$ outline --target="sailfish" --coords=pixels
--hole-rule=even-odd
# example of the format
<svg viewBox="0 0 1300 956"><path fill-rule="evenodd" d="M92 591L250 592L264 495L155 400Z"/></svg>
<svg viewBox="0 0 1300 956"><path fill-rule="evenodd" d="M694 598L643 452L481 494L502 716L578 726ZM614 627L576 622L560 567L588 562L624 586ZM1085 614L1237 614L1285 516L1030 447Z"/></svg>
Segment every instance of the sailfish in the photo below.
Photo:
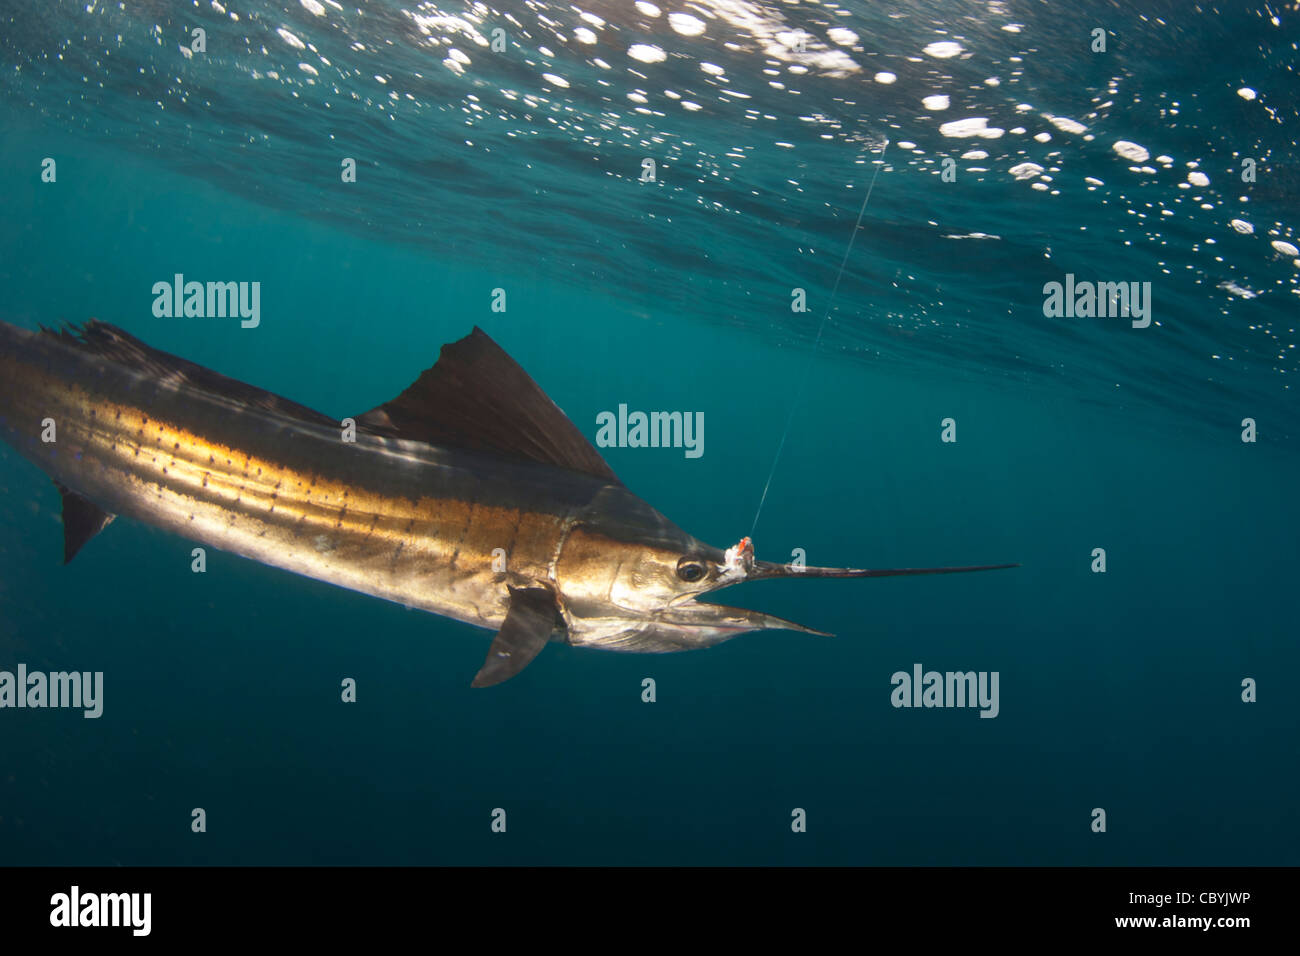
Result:
<svg viewBox="0 0 1300 956"><path fill-rule="evenodd" d="M496 685L519 673L552 639L580 647L654 653L706 647L758 629L822 632L760 612L699 601L706 594L746 581L774 578L857 578L955 573L1015 567L1009 564L876 570L785 565L757 560L748 536L728 549L713 548L685 532L627 488L583 434L521 367L480 328L442 348L438 361L395 398L353 418L339 420L154 348L112 324L92 320L82 325L30 331L0 321L0 436L49 475L62 497L65 564L120 514L208 546L362 593L439 614L496 632L472 687Z"/></svg>

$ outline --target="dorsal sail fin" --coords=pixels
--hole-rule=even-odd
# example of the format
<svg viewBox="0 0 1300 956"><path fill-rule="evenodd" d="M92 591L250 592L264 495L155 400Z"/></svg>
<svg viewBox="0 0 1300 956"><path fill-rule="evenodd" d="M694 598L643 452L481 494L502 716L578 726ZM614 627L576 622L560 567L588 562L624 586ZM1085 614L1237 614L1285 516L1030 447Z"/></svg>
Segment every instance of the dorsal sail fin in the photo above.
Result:
<svg viewBox="0 0 1300 956"><path fill-rule="evenodd" d="M64 527L65 544L64 563L69 563L87 542L106 527L115 517L90 501L59 483L54 482L62 497L62 519Z"/></svg>
<svg viewBox="0 0 1300 956"><path fill-rule="evenodd" d="M621 484L596 449L535 382L499 345L477 326L468 336L442 347L438 361L400 395L357 418L358 425L371 433L553 465Z"/></svg>

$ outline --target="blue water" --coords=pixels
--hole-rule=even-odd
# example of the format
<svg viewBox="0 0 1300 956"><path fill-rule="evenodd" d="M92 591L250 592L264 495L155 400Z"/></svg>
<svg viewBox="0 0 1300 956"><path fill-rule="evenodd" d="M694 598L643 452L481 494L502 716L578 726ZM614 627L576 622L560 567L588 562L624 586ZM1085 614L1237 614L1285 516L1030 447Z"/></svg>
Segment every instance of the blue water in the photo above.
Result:
<svg viewBox="0 0 1300 956"><path fill-rule="evenodd" d="M872 567L1019 562L1022 568L978 576L746 584L724 598L835 633L834 639L767 631L686 655L634 656L551 646L519 677L493 690L470 690L490 634L218 553L193 575L189 542L122 519L63 568L58 496L45 477L6 446L0 449L0 669L104 671L105 713L0 709L0 863L382 863L1297 864L1296 759L1297 406L1297 13L1270 5L948 3L792 5L706 0L661 5L353 6L307 0L279 5L10 3L0 17L0 275L4 319L28 327L101 317L162 348L341 418L390 399L476 323L490 332L593 440L601 410L703 411L706 450L602 448L623 482L694 535L723 547L749 532L769 473L773 480L754 533L760 559ZM154 317L151 287L173 277L262 282L261 321ZM892 673L924 669L999 672L1000 712L891 707ZM1044 316L1044 283L1077 279L1151 282L1152 322ZM206 29L207 52L183 55L194 26ZM342 678L357 680L357 703L339 701ZM207 810L208 832L190 832L192 808ZM357 182L340 182L342 158L357 159ZM793 288L807 290L808 311L790 311ZM807 833L791 832L792 809L807 811ZM1107 30L1107 52L1091 51L1093 27ZM57 160L57 182L41 182L43 158ZM657 160L656 182L640 182L644 157ZM499 24L509 48L483 47Z"/></svg>

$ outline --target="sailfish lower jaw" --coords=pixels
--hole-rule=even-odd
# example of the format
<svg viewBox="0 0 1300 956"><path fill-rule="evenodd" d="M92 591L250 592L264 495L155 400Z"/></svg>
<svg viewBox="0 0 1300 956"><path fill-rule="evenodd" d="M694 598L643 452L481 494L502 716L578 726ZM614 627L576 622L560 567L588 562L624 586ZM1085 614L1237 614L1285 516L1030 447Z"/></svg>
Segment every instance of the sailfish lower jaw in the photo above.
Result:
<svg viewBox="0 0 1300 956"><path fill-rule="evenodd" d="M665 653L708 647L724 642L745 633L761 630L786 630L822 636L831 636L824 632L764 613L746 609L690 601L677 604L640 621L626 618L609 618L597 621L571 622L568 641L575 646L639 653Z"/></svg>

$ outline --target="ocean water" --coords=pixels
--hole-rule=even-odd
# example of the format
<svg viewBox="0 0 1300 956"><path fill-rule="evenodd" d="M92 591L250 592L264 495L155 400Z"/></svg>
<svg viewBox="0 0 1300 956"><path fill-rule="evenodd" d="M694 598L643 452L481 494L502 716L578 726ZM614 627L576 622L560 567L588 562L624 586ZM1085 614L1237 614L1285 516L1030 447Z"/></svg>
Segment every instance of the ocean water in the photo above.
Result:
<svg viewBox="0 0 1300 956"><path fill-rule="evenodd" d="M0 318L27 327L103 318L159 347L342 419L391 398L476 324L489 331L594 441L598 414L619 408L703 412L705 448L601 448L624 483L691 533L724 548L752 530L759 559L866 568L1019 562L1012 571L943 577L750 583L724 598L837 634L834 638L768 631L684 655L640 656L549 646L521 675L494 689L471 690L490 633L211 551L206 574L192 574L189 542L122 519L63 568L58 496L44 474L0 446L0 669L103 671L104 713L0 708L0 864L1298 864L1296 646L1298 407L1297 10L1278 4L943 2L420 3L16 3L0 12ZM156 317L152 287L180 273L198 281L260 281L260 320ZM999 674L999 710L893 706L893 676L914 668ZM1149 284L1147 317L1046 316L1044 286L1074 280ZM342 679L357 681L357 702L340 701Z"/></svg>

